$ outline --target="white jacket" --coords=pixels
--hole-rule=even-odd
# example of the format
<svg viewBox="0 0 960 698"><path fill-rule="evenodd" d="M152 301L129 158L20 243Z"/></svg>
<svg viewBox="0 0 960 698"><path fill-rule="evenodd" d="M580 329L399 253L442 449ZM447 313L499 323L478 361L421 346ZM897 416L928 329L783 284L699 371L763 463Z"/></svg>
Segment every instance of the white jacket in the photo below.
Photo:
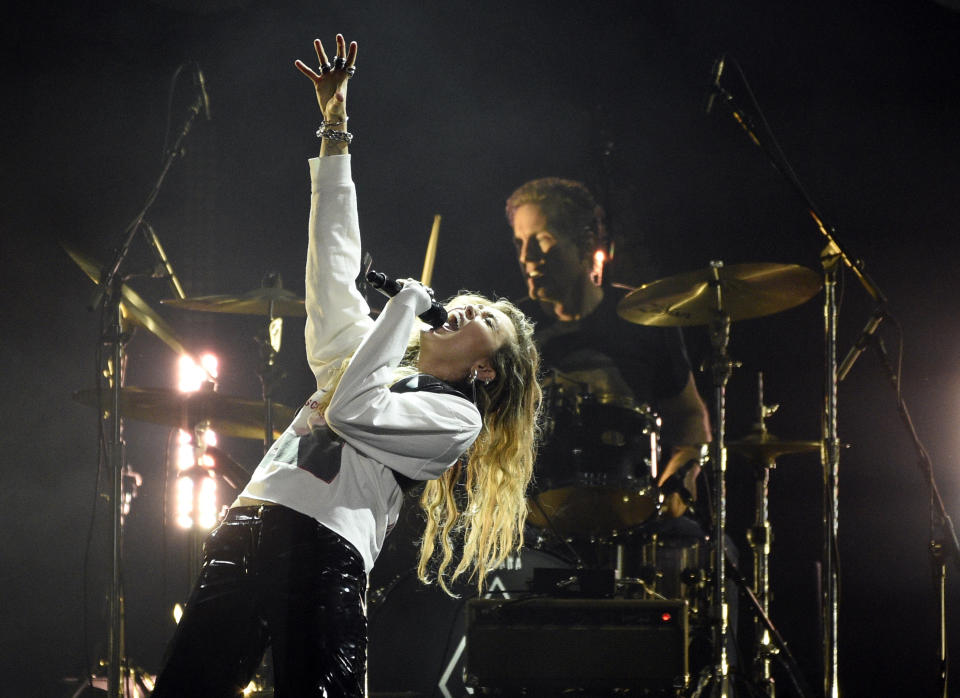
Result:
<svg viewBox="0 0 960 698"><path fill-rule="evenodd" d="M392 470L417 481L436 478L458 460L479 434L482 419L474 404L457 396L431 392L392 393L389 388L420 313L430 305L428 296L412 284L390 300L375 323L369 316L369 307L353 283L360 270L360 241L355 188L351 178L349 154L310 159L312 193L306 273L306 348L308 361L317 381L317 388L282 435L269 449L240 496L280 504L312 517L349 541L360 553L369 572L399 514L402 494ZM353 355L324 416L316 408L343 358Z"/></svg>

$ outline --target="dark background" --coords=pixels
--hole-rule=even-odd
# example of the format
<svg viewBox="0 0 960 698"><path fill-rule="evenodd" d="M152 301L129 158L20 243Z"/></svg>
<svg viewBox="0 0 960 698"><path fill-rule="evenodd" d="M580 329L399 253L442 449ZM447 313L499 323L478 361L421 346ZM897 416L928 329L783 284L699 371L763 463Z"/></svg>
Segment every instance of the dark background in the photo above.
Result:
<svg viewBox="0 0 960 698"><path fill-rule="evenodd" d="M96 412L71 400L71 392L94 385L98 317L86 309L94 287L57 244L61 238L108 262L159 174L172 74L187 58L199 61L206 75L214 119L197 122L148 215L189 295L247 292L270 270L281 273L287 287L301 295L309 185L305 160L316 152L318 115L310 84L291 67L297 56L311 63L314 35L331 45L337 30L360 42L359 71L350 93L352 148L365 244L385 272L418 275L432 215L444 214L433 286L444 296L464 287L515 297L523 293L502 211L504 198L523 180L556 173L603 189L623 256L614 280L644 281L704 267L711 261L797 263L818 271L822 240L799 197L722 108L703 113L712 62L723 53L737 58L799 179L888 296L903 335L889 322L881 332L894 356L903 337L903 395L930 455L948 513L958 514L960 429L957 301L960 18L956 8L926 0L774 2L760 0L566 3L492 2L350 3L127 1L52 3L8 14L4 27L2 205L4 370L0 695L58 696L73 692L62 681L105 654L103 600L109 578L108 510L97 493ZM844 696L932 695L936 684L936 609L929 556L929 494L877 356L864 354L840 389L841 474L840 479L840 675ZM782 405L768 427L783 438L817 439L823 391L823 295L797 308L733 325L730 353L743 363L728 385L728 436L742 437L756 417L756 372L764 371L767 401ZM173 626L169 608L187 591L186 539L162 523L166 427L129 421L127 459L144 480L128 523L125 574L130 660L153 673ZM783 457L772 478L774 620L795 651L809 683L819 691L822 671L815 564L821 557L821 471L815 455ZM129 283L176 328L192 351L213 350L221 356L221 393L258 398L256 335L263 318L192 313L160 306L171 293L164 280L133 278ZM128 386L173 386L174 355L142 329L129 343ZM294 406L312 390L302 348L302 320L286 320L279 401ZM730 458L730 531L745 557L754 496L749 466ZM873 308L863 288L847 273L841 291L839 351L845 354ZM173 95L169 129L179 129L195 92L185 71ZM949 570L948 598L953 656L957 656L958 566ZM251 469L258 459L259 443L227 438L223 446ZM754 114L747 91L729 59L721 82ZM137 237L124 270L130 273L153 264L145 240ZM686 335L694 364L707 357L704 329L691 328ZM87 619L84 631L84 558L88 534ZM712 403L709 378L699 374L701 393Z"/></svg>

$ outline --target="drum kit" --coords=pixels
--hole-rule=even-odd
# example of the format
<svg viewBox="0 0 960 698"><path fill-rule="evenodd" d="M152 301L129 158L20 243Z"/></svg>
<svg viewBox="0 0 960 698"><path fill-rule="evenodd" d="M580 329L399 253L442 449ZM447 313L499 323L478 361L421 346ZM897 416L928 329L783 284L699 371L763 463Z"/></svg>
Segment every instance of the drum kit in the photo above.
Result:
<svg viewBox="0 0 960 698"><path fill-rule="evenodd" d="M754 657L736 659L753 695L775 696L772 662L780 661L798 695L811 695L786 644L770 620L769 564L772 539L768 495L770 473L783 455L820 452L820 440L781 440L768 431L766 421L778 407L764 404L762 372L759 376L757 421L751 434L737 441L725 442L725 385L735 365L726 354L731 322L773 314L804 303L820 292L821 277L798 265L759 263L726 266L716 261L709 268L662 279L632 290L618 305L618 314L626 321L653 327L707 325L713 349L710 364L715 390L714 441L700 446L700 466L710 475L712 512L699 512L694 528L669 525L665 505L667 493L656 484L661 465L660 418L652 409L623 396L589 393L574 377L553 373L545 384L543 441L536 465L536 489L529 494L527 546L502 569L488 575L485 599L470 598L476 592L463 588L457 601L420 589L413 574L402 575L371 591L370 603L370 686L374 696L460 696L482 692L503 695L733 695L730 584L739 583L750 601L755 621ZM726 452L752 465L755 483L754 524L746 533L753 557L753 580L743 580L726 547ZM684 640L673 646L683 655L679 662L664 656L664 643L672 637L661 620L655 628L645 626L643 609L673 602L678 606L657 606L658 617L683 616ZM630 628L611 621L612 603L626 603L615 612L639 618ZM403 642L412 626L437 641ZM629 646L629 667L609 653ZM564 648L573 644L580 652L574 660L566 656ZM677 669L672 677L662 675L664 663Z"/></svg>
<svg viewBox="0 0 960 698"><path fill-rule="evenodd" d="M638 672L617 684L616 671L584 681L578 688L575 670L563 690L704 696L705 685L714 681L716 695L731 695L723 684L731 663L727 578L738 579L739 571L729 569L725 540L726 456L729 450L756 466L755 522L746 534L753 553L753 579L747 586L757 621L752 683L763 695L774 696L772 660L784 661L790 674L796 670L787 648L769 619L771 529L769 522L768 479L780 456L821 450L821 441L782 441L767 431L765 420L776 408L763 404L762 374L759 385L759 407L755 433L727 444L724 436L725 386L735 364L726 354L731 322L777 313L810 300L821 288L820 276L802 266L762 263L726 266L716 261L708 269L673 276L634 289L619 304L618 313L627 322L653 326L707 325L713 348L710 364L715 389L714 443L702 445L700 465L712 472L710 529L678 544L654 532L663 519L666 494L655 482L660 466L660 417L649 407L625 397L560 388L562 375L545 388L545 436L537 462L537 490L530 493L528 522L534 541L504 569L488 577L488 597L500 597L500 604L532 597L547 603L542 613L582 613L581 624L589 626L591 616L603 616L603 602L678 603L677 606L657 607L661 618L682 617L682 669L665 684L644 680L643 661ZM447 602L438 612L435 595L415 622L416 579L409 574L370 592L372 696L400 695L382 692L388 685L393 691L400 683L384 650L384 632L396 643L392 623L422 622L431 615L445 639L438 668L426 671L428 683L405 695L465 695L479 691L535 695L551 683L535 677L490 678L489 658L483 657L488 610L470 605L481 600ZM73 398L106 414L116 410L123 417L193 431L202 425L226 436L263 440L266 445L293 417L295 410L271 401L279 341L263 341L260 401L216 393L213 385L191 394L168 389L121 386L116 395L104 388L81 390ZM267 336L278 339L280 317L305 316L303 300L270 279L263 287L238 295L187 297L163 301L166 306L201 312L234 313L268 317ZM120 287L120 311L124 322L143 327L178 353L189 353L174 329L126 284ZM697 629L710 634L699 683L691 677L688 653ZM216 474L241 488L248 473L223 453ZM71 257L97 283L101 267L92 258L64 245ZM657 632L637 632L637 651L650 652ZM506 622L492 628L508 647L517 629ZM572 597L598 599L580 610L550 604L551 600L566 604ZM616 631L606 625L593 636L600 650ZM803 686L802 678L790 676L796 686Z"/></svg>

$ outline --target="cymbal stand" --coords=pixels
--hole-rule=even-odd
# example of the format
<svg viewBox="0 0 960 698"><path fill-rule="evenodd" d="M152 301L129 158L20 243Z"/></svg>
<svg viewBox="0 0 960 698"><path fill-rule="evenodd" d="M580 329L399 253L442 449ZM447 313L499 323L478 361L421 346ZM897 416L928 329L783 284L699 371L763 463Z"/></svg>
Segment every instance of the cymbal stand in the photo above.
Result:
<svg viewBox="0 0 960 698"><path fill-rule="evenodd" d="M838 329L838 305L836 291L840 257L832 243L828 243L821 256L824 273L824 332L826 340L824 405L822 426L824 447L822 454L823 480L822 502L823 532L821 607L824 668L824 698L839 698L839 573L838 564L839 466L840 444L838 430L837 333Z"/></svg>
<svg viewBox="0 0 960 698"><path fill-rule="evenodd" d="M756 600L764 617L769 618L770 608L769 560L773 537L769 517L769 485L770 471L776 467L775 457L770 456L763 462L754 463L755 483L755 525L747 531L747 539L753 553L754 589ZM774 698L776 693L774 680L771 671L771 658L778 652L772 645L770 632L759 615L754 622L755 634L754 680L765 696ZM763 375L761 371L758 375L758 428L761 439L767 434L765 419L777 409L777 405L766 406L763 401Z"/></svg>
<svg viewBox="0 0 960 698"><path fill-rule="evenodd" d="M710 695L720 698L729 698L731 694L728 648L729 631L728 604L725 569L726 491L725 390L735 364L727 353L730 335L730 317L725 310L720 271L723 267L723 261L710 261L710 268L714 277L710 284L716 305L715 316L709 326L711 348L711 371L713 379L716 419L713 445L714 476L713 480L714 514L713 529L714 559L711 619L713 626L713 662L710 668L713 689Z"/></svg>

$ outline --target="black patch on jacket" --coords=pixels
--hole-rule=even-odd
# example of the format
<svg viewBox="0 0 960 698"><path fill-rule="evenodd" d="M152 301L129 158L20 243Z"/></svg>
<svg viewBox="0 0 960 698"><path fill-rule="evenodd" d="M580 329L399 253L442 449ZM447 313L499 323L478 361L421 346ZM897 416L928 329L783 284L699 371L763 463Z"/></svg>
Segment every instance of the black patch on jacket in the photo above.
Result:
<svg viewBox="0 0 960 698"><path fill-rule="evenodd" d="M313 427L310 434L300 437L298 448L297 466L309 472L329 484L339 474L341 467L342 440L329 428L325 425L320 427Z"/></svg>
<svg viewBox="0 0 960 698"><path fill-rule="evenodd" d="M404 393L422 391L456 396L473 403L464 392L437 378L426 374L415 374L393 384L390 389L393 393ZM398 485L404 494L421 482L408 477L392 469L392 471Z"/></svg>

